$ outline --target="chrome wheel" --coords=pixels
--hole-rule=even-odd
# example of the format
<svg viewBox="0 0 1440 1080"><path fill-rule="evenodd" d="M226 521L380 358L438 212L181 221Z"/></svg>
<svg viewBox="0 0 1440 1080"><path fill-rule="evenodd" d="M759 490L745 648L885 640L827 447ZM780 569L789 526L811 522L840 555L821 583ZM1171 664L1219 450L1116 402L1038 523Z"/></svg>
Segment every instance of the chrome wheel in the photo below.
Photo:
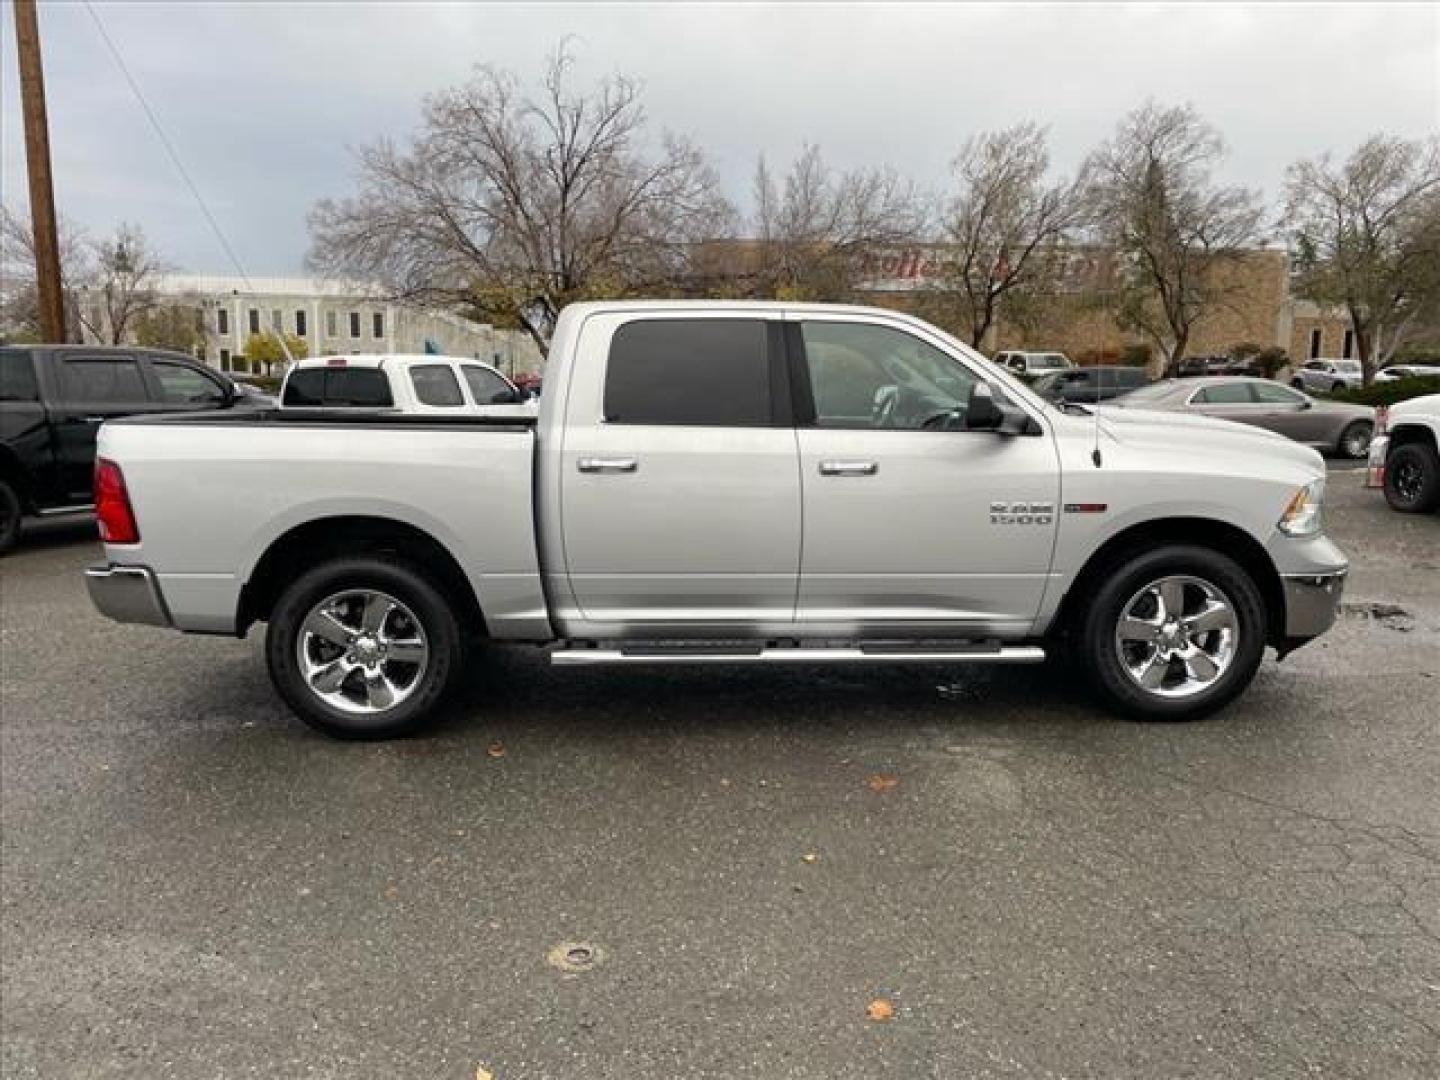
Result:
<svg viewBox="0 0 1440 1080"><path fill-rule="evenodd" d="M316 604L305 617L296 644L299 671L308 689L327 705L350 714L373 714L390 710L410 697L419 687L429 662L429 648L423 626L407 606L386 593L368 589L354 589L335 593Z"/></svg>
<svg viewBox="0 0 1440 1080"><path fill-rule="evenodd" d="M1345 433L1342 445L1342 451L1348 458L1359 459L1367 456L1372 438L1372 429L1366 424L1357 424Z"/></svg>
<svg viewBox="0 0 1440 1080"><path fill-rule="evenodd" d="M1212 584L1194 576L1167 576L1142 587L1124 606L1115 631L1115 644L1121 663L1130 679L1145 692L1167 698L1184 698L1199 694L1218 682L1235 658L1239 637L1239 621L1231 600Z"/></svg>

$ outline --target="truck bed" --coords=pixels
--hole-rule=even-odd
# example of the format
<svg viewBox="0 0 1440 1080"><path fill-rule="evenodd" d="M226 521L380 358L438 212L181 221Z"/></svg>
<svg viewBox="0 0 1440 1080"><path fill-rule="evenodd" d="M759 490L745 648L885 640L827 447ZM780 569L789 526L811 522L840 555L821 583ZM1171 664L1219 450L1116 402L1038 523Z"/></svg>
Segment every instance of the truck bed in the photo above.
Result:
<svg viewBox="0 0 1440 1080"><path fill-rule="evenodd" d="M142 540L127 552L126 562L153 567L171 619L180 630L234 634L241 590L265 552L294 528L324 519L382 517L418 528L448 549L468 576L492 632L511 638L544 640L552 636L541 586L533 517L534 418L435 417L355 410L267 410L128 418L104 425L99 442L99 455L121 461Z"/></svg>

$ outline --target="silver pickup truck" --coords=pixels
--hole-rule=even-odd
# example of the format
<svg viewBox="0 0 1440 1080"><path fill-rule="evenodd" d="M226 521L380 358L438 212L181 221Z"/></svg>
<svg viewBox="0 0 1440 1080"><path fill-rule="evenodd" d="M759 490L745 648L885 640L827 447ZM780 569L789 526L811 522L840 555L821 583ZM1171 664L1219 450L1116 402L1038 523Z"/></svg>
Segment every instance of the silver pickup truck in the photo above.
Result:
<svg viewBox="0 0 1440 1080"><path fill-rule="evenodd" d="M267 621L266 656L276 690L300 717L333 736L382 737L414 730L435 710L478 643L527 643L548 648L553 664L1038 663L1060 649L1111 708L1136 717L1181 720L1215 711L1249 685L1268 644L1282 655L1321 633L1334 621L1348 562L1322 532L1323 465L1318 453L1266 432L1206 418L1050 405L944 331L896 312L826 305L704 302L576 303L560 315L538 418L447 418L300 410L135 418L104 425L95 482L107 564L86 571L93 603L112 619L236 636Z"/></svg>

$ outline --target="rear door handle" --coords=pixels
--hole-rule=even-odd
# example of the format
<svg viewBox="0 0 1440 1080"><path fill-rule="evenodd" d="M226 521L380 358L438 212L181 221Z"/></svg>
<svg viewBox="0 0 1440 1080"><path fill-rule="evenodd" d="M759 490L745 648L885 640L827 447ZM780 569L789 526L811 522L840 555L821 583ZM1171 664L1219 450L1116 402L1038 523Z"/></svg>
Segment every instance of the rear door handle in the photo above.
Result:
<svg viewBox="0 0 1440 1080"><path fill-rule="evenodd" d="M583 457L578 460L577 465L579 472L592 473L632 473L638 470L638 460L633 457Z"/></svg>
<svg viewBox="0 0 1440 1080"><path fill-rule="evenodd" d="M873 461L833 460L819 463L819 471L821 475L832 476L866 476L875 475L878 471L878 463Z"/></svg>

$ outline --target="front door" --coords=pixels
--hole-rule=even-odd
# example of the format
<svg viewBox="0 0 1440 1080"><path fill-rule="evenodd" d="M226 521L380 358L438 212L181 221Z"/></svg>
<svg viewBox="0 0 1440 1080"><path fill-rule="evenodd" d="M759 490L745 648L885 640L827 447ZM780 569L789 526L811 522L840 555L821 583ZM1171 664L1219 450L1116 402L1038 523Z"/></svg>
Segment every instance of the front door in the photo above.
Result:
<svg viewBox="0 0 1440 1080"><path fill-rule="evenodd" d="M801 348L810 401L797 407L813 414L798 430L805 525L798 616L802 623L861 636L1025 632L1037 614L1050 568L1058 518L1059 467L1053 440L1046 434L1014 435L953 429L953 415L964 408L978 375L949 352L905 329L856 316L849 320L803 320L790 341Z"/></svg>
<svg viewBox="0 0 1440 1080"><path fill-rule="evenodd" d="M579 356L568 392L560 467L563 550L575 612L560 598L562 616L606 625L604 633L627 637L649 632L713 634L761 623L784 623L793 619L800 545L800 483L779 323L748 317L656 317L630 313L592 316L581 329Z"/></svg>

